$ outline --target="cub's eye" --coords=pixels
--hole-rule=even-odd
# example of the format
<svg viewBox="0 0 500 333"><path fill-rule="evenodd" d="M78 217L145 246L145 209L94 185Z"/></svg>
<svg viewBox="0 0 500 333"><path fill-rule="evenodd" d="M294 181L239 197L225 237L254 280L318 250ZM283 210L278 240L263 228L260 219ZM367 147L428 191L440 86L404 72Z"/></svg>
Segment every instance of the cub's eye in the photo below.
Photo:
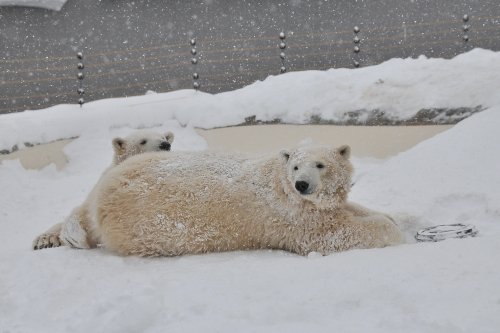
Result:
<svg viewBox="0 0 500 333"><path fill-rule="evenodd" d="M298 170L298 166L296 166L292 169L296 171Z"/></svg>
<svg viewBox="0 0 500 333"><path fill-rule="evenodd" d="M324 164L320 163L317 163L316 167L319 169L323 169L324 168Z"/></svg>
<svg viewBox="0 0 500 333"><path fill-rule="evenodd" d="M145 139L140 142L141 145L145 145L147 142L147 140Z"/></svg>

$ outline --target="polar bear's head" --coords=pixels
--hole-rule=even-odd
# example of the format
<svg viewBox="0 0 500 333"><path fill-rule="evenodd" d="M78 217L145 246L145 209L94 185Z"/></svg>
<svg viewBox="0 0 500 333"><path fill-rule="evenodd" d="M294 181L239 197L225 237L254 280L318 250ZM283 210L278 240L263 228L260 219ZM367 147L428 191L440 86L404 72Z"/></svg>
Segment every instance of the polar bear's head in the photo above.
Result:
<svg viewBox="0 0 500 333"><path fill-rule="evenodd" d="M116 137L112 142L115 154L113 160L113 164L116 165L120 163L129 157L132 156L147 152L160 151L168 151L171 149L171 145L174 139L174 134L170 132L163 134L148 130L139 130L124 138Z"/></svg>
<svg viewBox="0 0 500 333"><path fill-rule="evenodd" d="M347 200L347 195L350 189L351 179L353 171L353 167L349 160L350 154L350 147L346 145L336 148L325 147L313 148L301 148L290 151L284 151L280 152L282 161L286 170L286 184L284 184L286 193L300 200L308 201L321 208L334 207Z"/></svg>

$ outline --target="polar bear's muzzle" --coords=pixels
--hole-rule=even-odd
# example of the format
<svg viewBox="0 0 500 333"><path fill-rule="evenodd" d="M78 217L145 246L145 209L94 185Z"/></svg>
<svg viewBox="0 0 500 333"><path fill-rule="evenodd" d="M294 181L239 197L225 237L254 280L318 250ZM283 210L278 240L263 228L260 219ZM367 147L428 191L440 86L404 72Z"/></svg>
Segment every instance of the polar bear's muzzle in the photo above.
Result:
<svg viewBox="0 0 500 333"><path fill-rule="evenodd" d="M164 141L159 145L159 149L162 150L170 151L171 147L171 144L166 141Z"/></svg>
<svg viewBox="0 0 500 333"><path fill-rule="evenodd" d="M301 194L305 194L309 187L309 183L305 181L296 181L295 186L296 190L300 192Z"/></svg>
<svg viewBox="0 0 500 333"><path fill-rule="evenodd" d="M303 180L300 180L295 182L295 188L299 193L303 195L307 195L311 194L315 192L315 186L314 186L308 182Z"/></svg>

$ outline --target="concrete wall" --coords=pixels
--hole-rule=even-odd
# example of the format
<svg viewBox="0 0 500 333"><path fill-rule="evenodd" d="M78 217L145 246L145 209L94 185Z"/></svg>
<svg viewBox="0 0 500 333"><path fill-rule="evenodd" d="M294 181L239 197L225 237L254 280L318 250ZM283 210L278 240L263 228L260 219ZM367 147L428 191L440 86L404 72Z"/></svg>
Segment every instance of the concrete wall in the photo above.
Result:
<svg viewBox="0 0 500 333"><path fill-rule="evenodd" d="M142 1L104 0L70 0L59 12L40 9L15 7L0 7L0 113L42 108L61 103L76 103L78 83L76 79L76 50L84 52L85 75L84 84L86 101L110 97L117 97L144 94L148 89L161 92L192 87L192 74L194 70L200 74L201 90L213 93L236 89L272 74L278 74L281 66L278 33L286 31L286 66L288 71L350 67L357 61L363 66L373 65L394 57L413 57L424 54L430 57L452 57L473 47L500 50L500 2L496 0L334 0L290 0L286 1L258 0L146 0ZM195 69L190 62L191 58L189 40L196 36L199 62ZM353 53L354 26L359 26L360 53ZM469 17L470 31L464 32L462 18L466 13ZM469 38L468 43L463 40L465 33Z"/></svg>

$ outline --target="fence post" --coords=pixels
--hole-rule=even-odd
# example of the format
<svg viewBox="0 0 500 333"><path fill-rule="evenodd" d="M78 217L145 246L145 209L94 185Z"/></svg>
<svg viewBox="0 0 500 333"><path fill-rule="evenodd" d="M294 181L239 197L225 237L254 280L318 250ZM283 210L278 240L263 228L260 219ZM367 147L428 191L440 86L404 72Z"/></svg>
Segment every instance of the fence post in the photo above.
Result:
<svg viewBox="0 0 500 333"><path fill-rule="evenodd" d="M357 26L356 25L353 29L355 35L354 36L353 41L354 45L353 50L354 54L355 54L353 58L353 64L355 68L358 68L360 66L359 57L358 55L360 51L360 44L361 40L358 35L359 31L360 33L360 28Z"/></svg>
<svg viewBox="0 0 500 333"><path fill-rule="evenodd" d="M284 32L280 32L279 36L280 40L280 42L279 47L281 51L280 54L281 63L280 72L281 74L286 72L287 70L285 63L285 60L286 56L284 52L284 51L286 48L286 44L285 42L286 36Z"/></svg>
<svg viewBox="0 0 500 333"><path fill-rule="evenodd" d="M77 92L79 96L78 103L81 107L83 106L84 102L83 96L85 92L83 88L83 84L84 74L83 72L84 68L83 57L83 53L81 52L77 52L77 59L79 60L77 64L77 68L79 71L77 74L78 83L78 87Z"/></svg>
<svg viewBox="0 0 500 333"><path fill-rule="evenodd" d="M197 53L196 46L196 40L197 39L193 38L190 41L191 49L191 53L192 57L191 62L194 67L194 71L192 75L193 81L193 87L197 92L200 87L200 85L198 81L199 77L199 75L196 70L196 66L198 63L198 58L196 57Z"/></svg>
<svg viewBox="0 0 500 333"><path fill-rule="evenodd" d="M463 39L465 51L467 51L470 49L469 46L469 37L468 33L470 29L469 19L469 15L468 14L464 14L462 18L463 24L462 28L463 32L462 41Z"/></svg>

